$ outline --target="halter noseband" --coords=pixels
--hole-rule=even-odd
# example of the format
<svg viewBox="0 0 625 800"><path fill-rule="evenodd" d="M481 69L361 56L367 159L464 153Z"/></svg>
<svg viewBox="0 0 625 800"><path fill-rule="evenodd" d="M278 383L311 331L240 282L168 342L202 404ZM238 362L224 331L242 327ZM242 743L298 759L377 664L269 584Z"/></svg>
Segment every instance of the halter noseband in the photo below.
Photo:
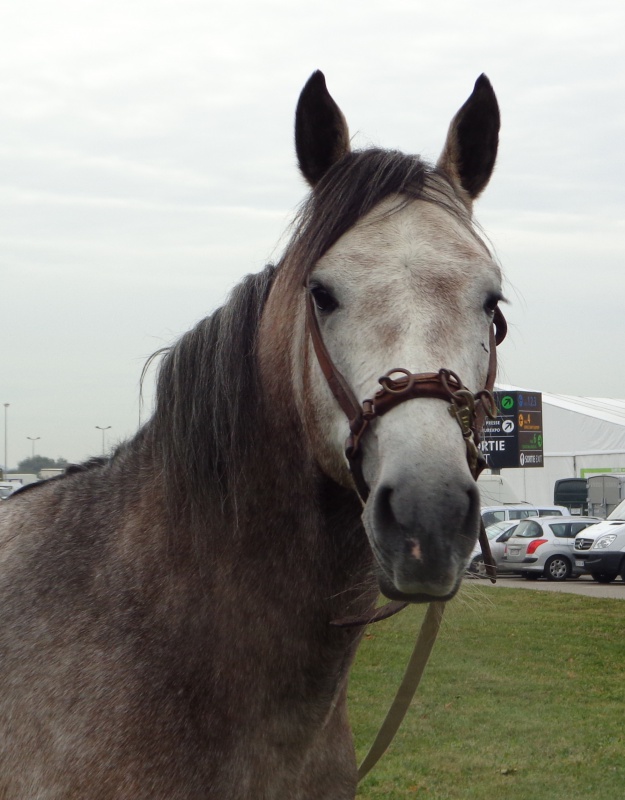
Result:
<svg viewBox="0 0 625 800"><path fill-rule="evenodd" d="M496 307L489 334L490 344L489 364L485 387L474 394L466 388L456 373L444 368L437 373L413 373L403 368L392 369L378 380L382 388L370 399L359 402L343 376L334 365L323 340L315 311L312 294L306 286L306 323L319 365L334 396L348 419L350 432L345 445L345 452L358 493L364 504L369 494L369 488L363 476L361 441L364 433L375 418L380 417L399 404L411 399L422 398L436 398L450 403L449 412L457 420L465 442L468 465L475 480L487 464L479 449L479 431L483 424L484 414L494 419L496 408L492 392L495 380L497 363L496 346L502 342L507 332L506 321L500 309ZM480 541L488 574L493 580L495 573L495 566L484 529L481 525Z"/></svg>

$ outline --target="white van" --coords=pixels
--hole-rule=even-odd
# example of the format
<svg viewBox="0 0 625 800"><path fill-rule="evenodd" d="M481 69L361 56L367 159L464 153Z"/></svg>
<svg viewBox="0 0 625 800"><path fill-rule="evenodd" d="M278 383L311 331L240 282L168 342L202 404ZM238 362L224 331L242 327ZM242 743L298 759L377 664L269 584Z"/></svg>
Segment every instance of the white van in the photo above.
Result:
<svg viewBox="0 0 625 800"><path fill-rule="evenodd" d="M587 528L576 537L573 551L577 568L590 573L595 580L601 583L608 583L616 579L620 575L625 581L625 499L611 513L606 519Z"/></svg>
<svg viewBox="0 0 625 800"><path fill-rule="evenodd" d="M520 520L528 517L545 516L568 516L570 512L565 506L535 506L529 503L521 503L496 506L486 506L481 508L481 515L485 528L496 522L510 520Z"/></svg>

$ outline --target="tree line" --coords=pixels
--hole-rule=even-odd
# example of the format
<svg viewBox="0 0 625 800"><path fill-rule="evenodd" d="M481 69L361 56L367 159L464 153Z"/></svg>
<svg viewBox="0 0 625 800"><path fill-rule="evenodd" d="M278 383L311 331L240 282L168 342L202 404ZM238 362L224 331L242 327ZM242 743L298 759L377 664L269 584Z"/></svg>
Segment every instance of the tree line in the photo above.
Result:
<svg viewBox="0 0 625 800"><path fill-rule="evenodd" d="M7 471L7 474L15 473L38 474L41 470L50 468L65 469L68 465L68 460L59 457L55 460L44 456L35 455L35 456L26 458L18 462L17 469Z"/></svg>

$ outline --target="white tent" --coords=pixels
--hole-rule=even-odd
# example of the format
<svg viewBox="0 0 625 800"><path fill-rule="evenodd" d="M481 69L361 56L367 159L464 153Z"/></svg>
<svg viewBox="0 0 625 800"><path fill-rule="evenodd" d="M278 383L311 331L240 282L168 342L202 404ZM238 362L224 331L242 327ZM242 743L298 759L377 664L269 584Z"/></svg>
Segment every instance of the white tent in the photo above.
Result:
<svg viewBox="0 0 625 800"><path fill-rule="evenodd" d="M540 505L553 504L554 481L562 478L585 477L602 473L625 473L625 400L568 396L542 392L544 467L531 468L501 469L501 475L519 499ZM498 385L497 389L507 391L537 391L521 389L517 387Z"/></svg>

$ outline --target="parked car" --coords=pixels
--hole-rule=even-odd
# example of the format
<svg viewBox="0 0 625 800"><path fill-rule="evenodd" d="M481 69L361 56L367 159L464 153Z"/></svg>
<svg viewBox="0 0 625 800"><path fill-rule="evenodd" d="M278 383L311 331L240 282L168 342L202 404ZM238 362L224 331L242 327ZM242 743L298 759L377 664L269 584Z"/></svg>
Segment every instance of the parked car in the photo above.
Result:
<svg viewBox="0 0 625 800"><path fill-rule="evenodd" d="M0 484L0 500L4 500L17 488L15 483L2 481Z"/></svg>
<svg viewBox="0 0 625 800"><path fill-rule="evenodd" d="M526 579L537 579L543 576L550 581L562 581L573 576L578 577L582 571L576 566L574 552L575 537L584 529L597 522L597 518L574 516L556 516L554 517L528 518L520 521L516 529L505 545L505 551L501 564L502 571L513 572L521 572Z"/></svg>
<svg viewBox="0 0 625 800"><path fill-rule="evenodd" d="M574 553L577 568L590 573L593 579L601 583L608 583L616 579L620 575L625 582L625 499L613 511L606 519L586 529L583 534L576 537L574 549Z"/></svg>
<svg viewBox="0 0 625 800"><path fill-rule="evenodd" d="M506 543L517 527L518 521L503 520L492 524L485 529L489 542L490 548L498 570L503 557ZM468 568L469 572L479 576L486 576L486 570L479 540L475 546L471 555Z"/></svg>
<svg viewBox="0 0 625 800"><path fill-rule="evenodd" d="M559 515L568 516L569 512L567 508L563 506L538 506L528 503L514 504L482 507L481 514L485 527L488 527L496 522L510 520L520 520L528 517L545 516L555 516Z"/></svg>

